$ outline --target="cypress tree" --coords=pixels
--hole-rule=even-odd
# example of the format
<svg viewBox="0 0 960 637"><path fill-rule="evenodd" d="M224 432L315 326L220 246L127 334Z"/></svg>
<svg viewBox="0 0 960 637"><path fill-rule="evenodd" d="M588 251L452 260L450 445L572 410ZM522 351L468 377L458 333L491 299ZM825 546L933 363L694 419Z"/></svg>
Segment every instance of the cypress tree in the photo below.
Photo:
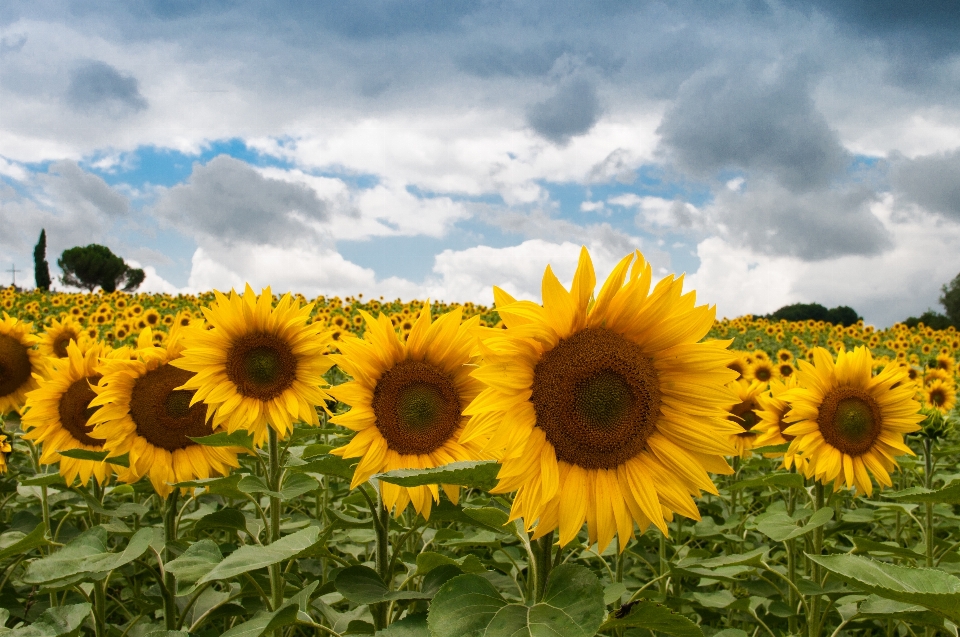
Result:
<svg viewBox="0 0 960 637"><path fill-rule="evenodd" d="M42 229L39 238L38 242L34 250L34 268L36 289L49 290L51 282L48 263L46 259L46 240L45 229Z"/></svg>

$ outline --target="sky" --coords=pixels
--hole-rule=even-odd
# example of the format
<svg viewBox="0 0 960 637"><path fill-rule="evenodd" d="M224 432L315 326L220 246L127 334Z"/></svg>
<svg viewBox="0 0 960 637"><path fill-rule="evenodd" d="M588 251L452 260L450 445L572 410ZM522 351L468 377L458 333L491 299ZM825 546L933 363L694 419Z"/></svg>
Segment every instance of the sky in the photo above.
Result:
<svg viewBox="0 0 960 637"><path fill-rule="evenodd" d="M5 1L0 10L0 282L33 283L32 250L44 228L54 277L56 256L71 246L101 243L148 273L143 290L174 293L270 285L275 292L492 303L492 285L537 301L546 264L569 284L581 245L588 246L601 279L623 255L638 248L660 276L685 273L685 286L724 317L766 313L797 301L850 306L880 328L937 306L940 287L960 272L960 14L954 0L722 0L711 2L364 0L336 3L152 0L124 2Z"/></svg>

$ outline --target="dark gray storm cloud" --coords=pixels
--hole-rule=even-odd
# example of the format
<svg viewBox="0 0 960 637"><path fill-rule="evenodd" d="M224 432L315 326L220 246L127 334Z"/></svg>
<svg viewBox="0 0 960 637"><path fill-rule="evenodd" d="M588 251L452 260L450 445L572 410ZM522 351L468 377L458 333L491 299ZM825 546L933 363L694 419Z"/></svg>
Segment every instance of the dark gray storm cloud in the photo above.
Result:
<svg viewBox="0 0 960 637"><path fill-rule="evenodd" d="M83 63L72 70L66 96L69 104L78 111L84 112L105 111L115 116L145 110L149 104L141 94L138 81L135 77L122 73L112 66L101 61L90 60Z"/></svg>
<svg viewBox="0 0 960 637"><path fill-rule="evenodd" d="M696 76L683 85L676 101L666 114L659 128L663 152L681 167L700 177L713 177L722 170L744 170L772 173L782 184L797 192L825 186L840 174L849 158L835 131L831 130L825 118L816 108L812 99L806 74L798 69L780 73L771 78L750 67Z"/></svg>
<svg viewBox="0 0 960 637"><path fill-rule="evenodd" d="M595 125L601 114L601 107L595 85L589 80L582 78L573 78L562 83L554 95L543 101L532 105L527 111L527 122L538 134L555 143L564 144L572 137L586 133Z"/></svg>
<svg viewBox="0 0 960 637"><path fill-rule="evenodd" d="M286 243L317 230L311 225L329 220L327 205L307 186L264 177L246 163L226 155L219 155L205 165L195 164L191 175L185 184L172 187L161 196L154 209L155 214L184 232L198 232L227 241L248 241L256 243Z"/></svg>
<svg viewBox="0 0 960 637"><path fill-rule="evenodd" d="M815 261L848 255L877 255L893 244L891 238L882 224L870 211L870 205L876 198L872 190L856 185L799 193L789 191L772 180L750 181L742 192L725 189L718 193L709 211L730 241L766 254L781 256L787 255Z"/></svg>
<svg viewBox="0 0 960 637"><path fill-rule="evenodd" d="M912 160L906 159L899 159L892 162L891 181L894 189L906 200L929 210L960 221L960 151L951 152L918 157Z"/></svg>

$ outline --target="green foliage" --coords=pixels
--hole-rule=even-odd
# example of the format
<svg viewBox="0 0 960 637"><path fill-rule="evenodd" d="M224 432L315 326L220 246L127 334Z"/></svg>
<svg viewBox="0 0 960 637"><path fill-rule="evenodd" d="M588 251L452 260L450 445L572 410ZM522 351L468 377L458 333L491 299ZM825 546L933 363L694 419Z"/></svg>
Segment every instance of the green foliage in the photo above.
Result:
<svg viewBox="0 0 960 637"><path fill-rule="evenodd" d="M934 311L929 309L917 317L909 317L902 322L910 328L917 328L921 323L925 326L937 330L944 330L955 324L949 317Z"/></svg>
<svg viewBox="0 0 960 637"><path fill-rule="evenodd" d="M63 252L57 262L63 273L60 281L64 284L92 291L99 286L105 292L112 292L118 289L128 292L136 290L144 280L145 275L142 269L131 268L108 248L98 244L91 244L86 246L70 248Z"/></svg>
<svg viewBox="0 0 960 637"><path fill-rule="evenodd" d="M782 307L766 317L773 321L785 320L790 321L804 321L809 320L822 321L838 325L849 326L862 319L855 310L847 306L839 306L829 309L818 303L805 304L798 303Z"/></svg>
<svg viewBox="0 0 960 637"><path fill-rule="evenodd" d="M944 307L946 316L948 317L954 326L960 326L960 273L951 280L949 284L943 285L941 289L941 295L939 299L940 304Z"/></svg>
<svg viewBox="0 0 960 637"><path fill-rule="evenodd" d="M37 243L34 249L34 271L36 288L45 291L50 289L51 281L49 270L49 265L46 259L46 238L45 229L42 229Z"/></svg>

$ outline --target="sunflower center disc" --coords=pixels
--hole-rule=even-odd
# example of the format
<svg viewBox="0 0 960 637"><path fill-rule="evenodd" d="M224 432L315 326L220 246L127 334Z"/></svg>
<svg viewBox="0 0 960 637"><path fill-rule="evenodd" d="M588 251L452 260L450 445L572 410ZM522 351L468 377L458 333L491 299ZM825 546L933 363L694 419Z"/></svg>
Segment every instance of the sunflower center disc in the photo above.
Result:
<svg viewBox="0 0 960 637"><path fill-rule="evenodd" d="M602 328L590 328L562 340L551 350L545 353L535 368L531 401L535 408L537 423L555 448L558 459L586 468L613 468L622 464L642 451L659 418L661 398L658 375L651 359L644 354L640 346L618 334Z"/></svg>
<svg viewBox="0 0 960 637"><path fill-rule="evenodd" d="M70 433L73 438L82 444L101 448L105 440L91 437L90 434L94 427L87 424L89 418L99 407L90 408L89 404L96 396L95 392L90 388L90 384L95 384L99 381L100 375L82 379L73 382L62 396L58 405L59 418L62 426Z"/></svg>
<svg viewBox="0 0 960 637"><path fill-rule="evenodd" d="M195 444L189 437L204 437L212 434L212 428L206 420L206 406L201 402L189 407L194 392L186 390L175 390L194 375L190 372L165 364L137 379L131 394L130 413L136 427L137 433L153 445L172 452Z"/></svg>
<svg viewBox="0 0 960 637"><path fill-rule="evenodd" d="M70 332L63 332L55 341L52 348L55 354L59 358L67 358L68 354L67 349L71 340L77 340L77 335Z"/></svg>
<svg viewBox="0 0 960 637"><path fill-rule="evenodd" d="M755 411L758 406L755 400L751 398L736 405L731 410L731 414L728 419L737 423L744 429L744 432L737 435L744 436L752 436L753 432L749 431L758 423L759 419Z"/></svg>
<svg viewBox="0 0 960 637"><path fill-rule="evenodd" d="M942 388L937 388L930 391L929 396L929 402L935 406L939 406L943 405L946 399L945 393Z"/></svg>
<svg viewBox="0 0 960 637"><path fill-rule="evenodd" d="M820 407L818 421L820 431L825 441L845 454L853 456L859 456L869 451L880 434L882 421L879 407L874 399L864 391L849 387L840 387L827 394Z"/></svg>
<svg viewBox="0 0 960 637"><path fill-rule="evenodd" d="M16 339L4 334L0 334L0 396L5 396L14 392L23 384L30 379L31 367L27 348Z"/></svg>
<svg viewBox="0 0 960 637"><path fill-rule="evenodd" d="M372 406L376 417L376 425L392 451L406 455L429 453L443 445L455 432L461 421L461 408L458 392L449 377L429 364L418 361L405 361L396 365L382 375L373 392Z"/></svg>
<svg viewBox="0 0 960 637"><path fill-rule="evenodd" d="M289 345L279 337L270 334L258 333L242 336L235 341L227 357L226 374L242 395L265 401L277 397L291 386L296 377L297 361Z"/></svg>
<svg viewBox="0 0 960 637"><path fill-rule="evenodd" d="M755 368L754 373L756 379L762 382L767 382L771 379L772 375L772 371L769 367L765 366L759 366Z"/></svg>

